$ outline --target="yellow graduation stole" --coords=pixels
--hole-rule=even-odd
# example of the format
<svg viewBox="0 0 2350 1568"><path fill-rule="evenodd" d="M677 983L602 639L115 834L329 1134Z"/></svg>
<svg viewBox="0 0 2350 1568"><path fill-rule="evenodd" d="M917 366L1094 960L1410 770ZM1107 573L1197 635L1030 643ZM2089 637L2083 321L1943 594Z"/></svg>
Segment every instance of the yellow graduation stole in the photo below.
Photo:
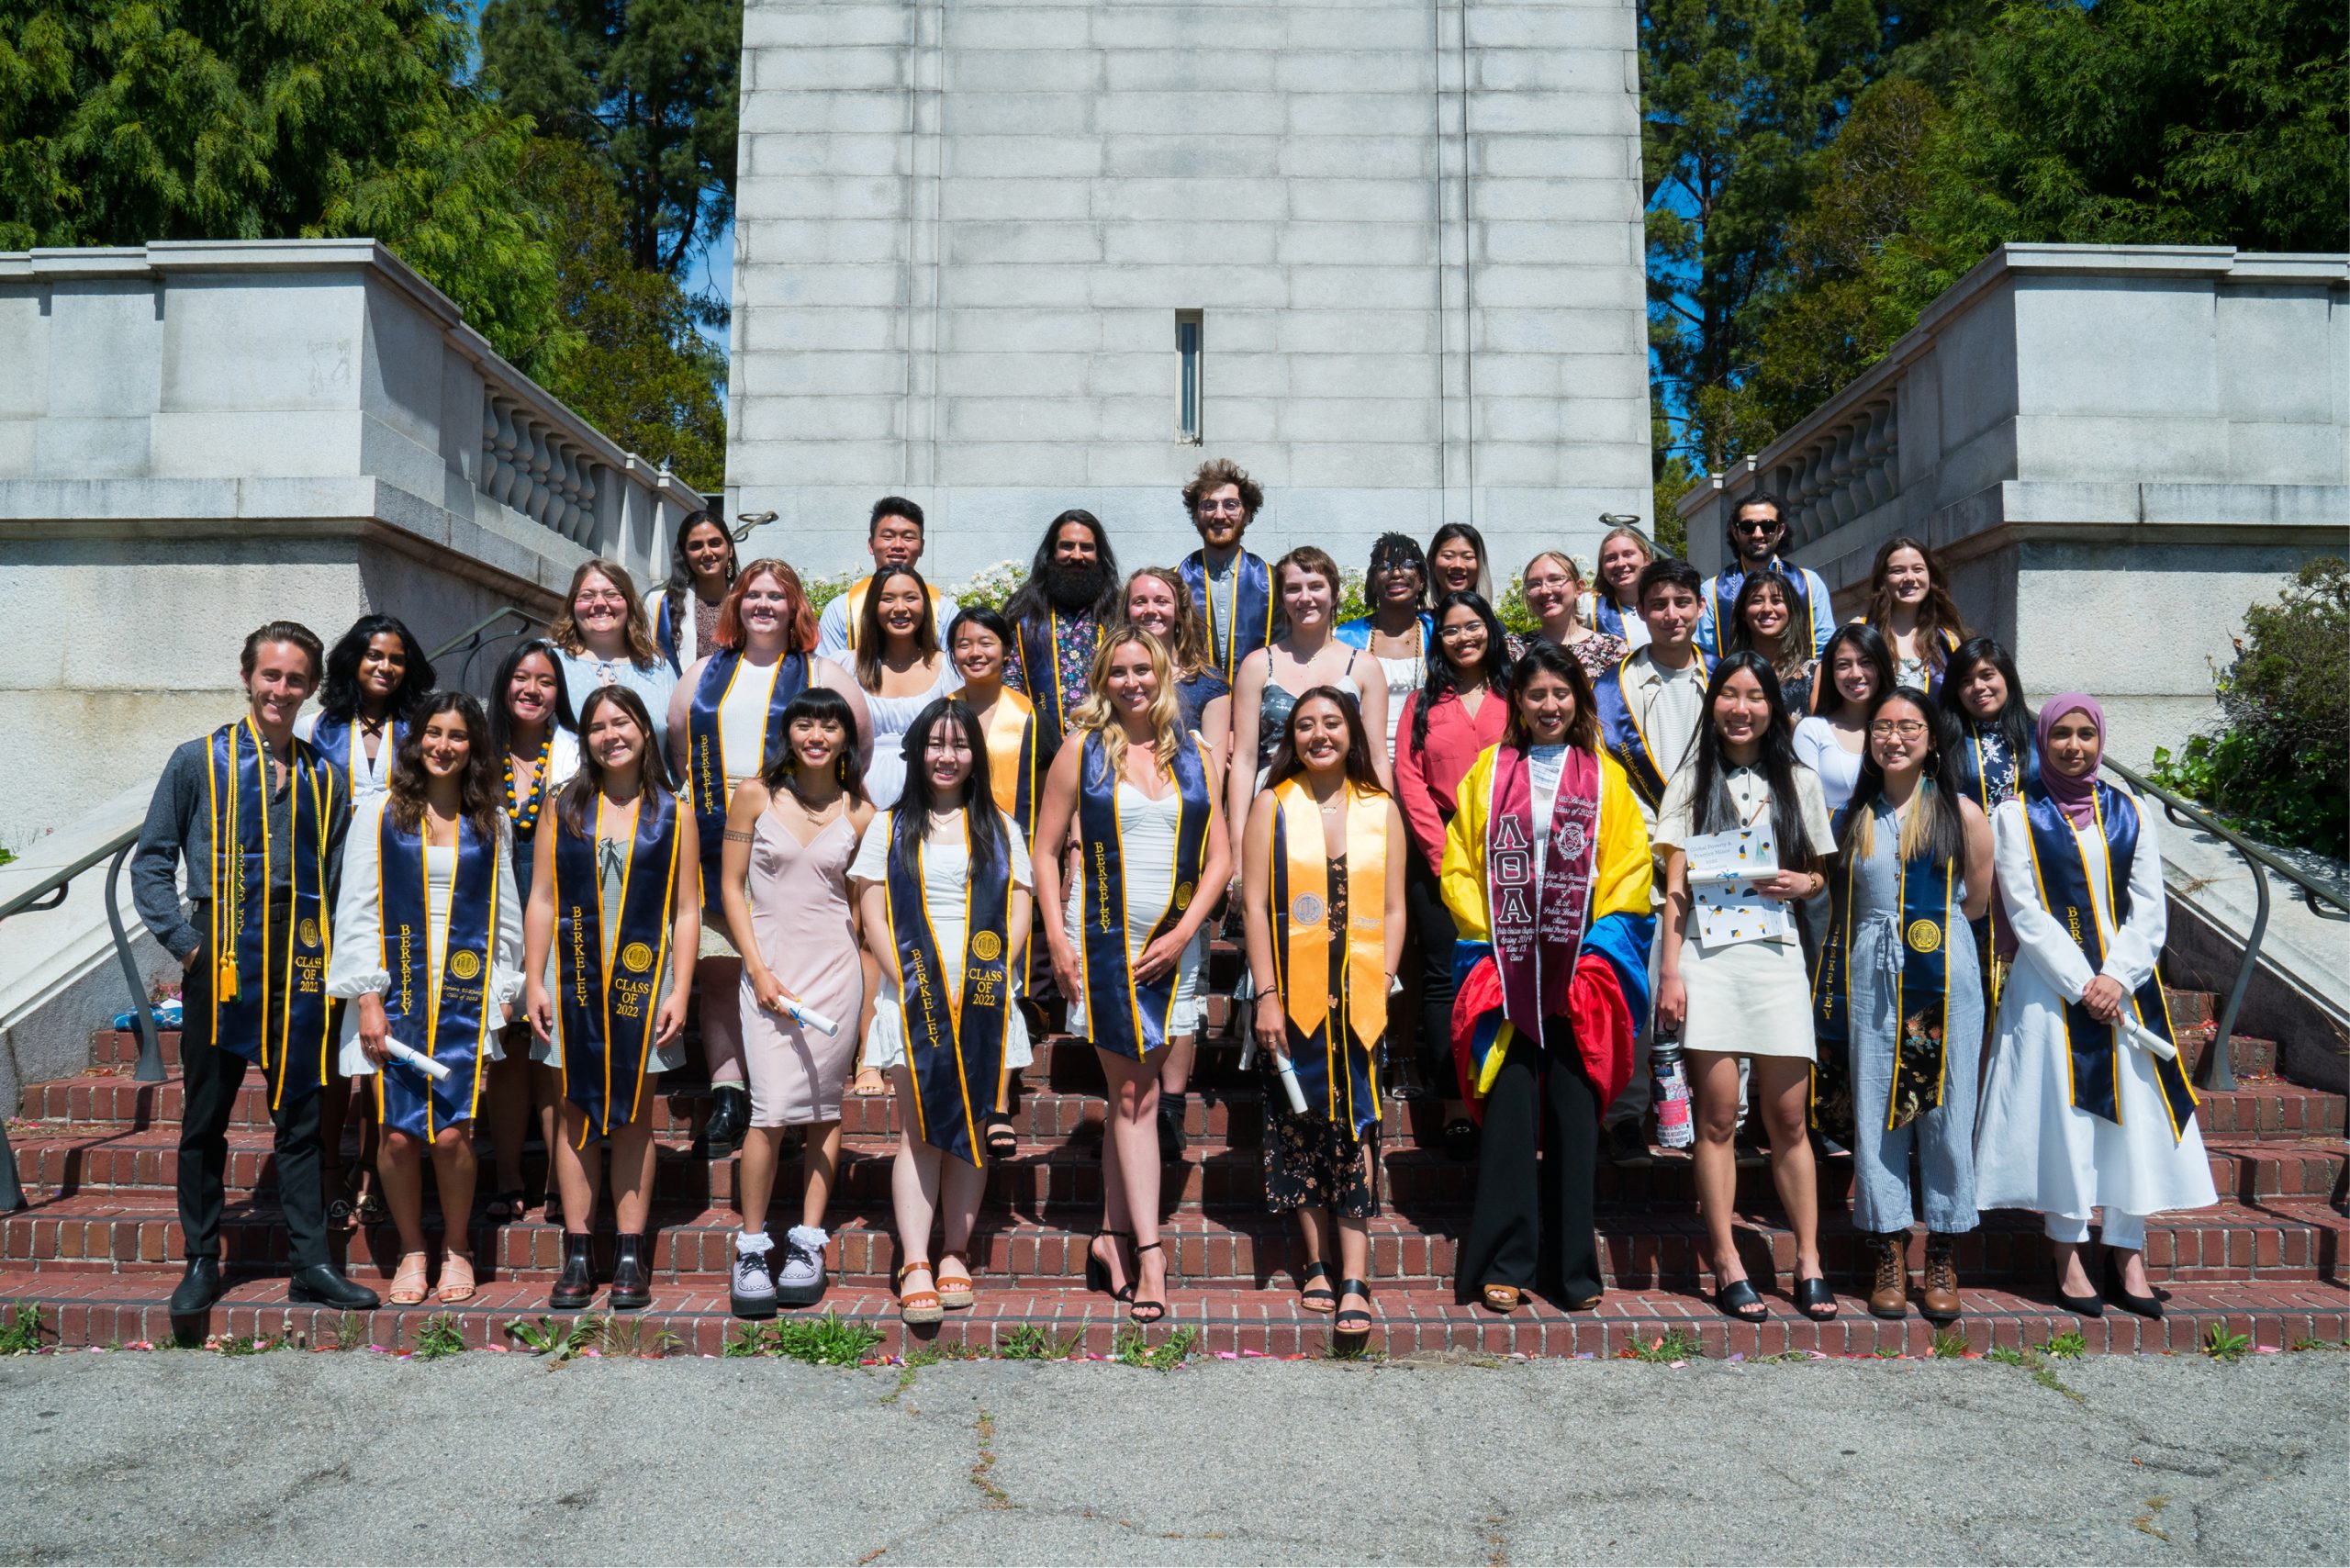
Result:
<svg viewBox="0 0 2350 1568"><path fill-rule="evenodd" d="M1304 1069L1366 1051L1386 1029L1388 992L1384 936L1387 841L1387 797L1347 785L1343 790L1348 913L1346 933L1333 933L1329 919L1329 864L1319 806L1302 777L1291 777L1272 789L1276 804L1270 847L1276 973L1287 1016L1301 1043L1312 1044L1328 1033L1320 1064L1300 1060L1301 1078L1320 1077L1326 1115L1359 1126L1377 1118L1376 1091L1365 1070L1360 1086L1346 1070L1308 1075ZM1327 981L1332 940L1343 942L1343 994L1333 996Z"/></svg>

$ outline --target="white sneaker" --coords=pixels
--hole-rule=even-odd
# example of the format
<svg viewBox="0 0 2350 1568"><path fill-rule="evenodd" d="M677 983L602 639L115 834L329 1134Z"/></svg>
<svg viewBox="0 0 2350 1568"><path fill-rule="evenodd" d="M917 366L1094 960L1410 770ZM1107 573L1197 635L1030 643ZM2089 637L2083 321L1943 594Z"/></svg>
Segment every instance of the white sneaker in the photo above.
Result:
<svg viewBox="0 0 2350 1568"><path fill-rule="evenodd" d="M794 1226L786 1235L781 1263L775 1272L775 1300L783 1306L811 1306L822 1299L826 1286L824 1255L829 1238L822 1226Z"/></svg>

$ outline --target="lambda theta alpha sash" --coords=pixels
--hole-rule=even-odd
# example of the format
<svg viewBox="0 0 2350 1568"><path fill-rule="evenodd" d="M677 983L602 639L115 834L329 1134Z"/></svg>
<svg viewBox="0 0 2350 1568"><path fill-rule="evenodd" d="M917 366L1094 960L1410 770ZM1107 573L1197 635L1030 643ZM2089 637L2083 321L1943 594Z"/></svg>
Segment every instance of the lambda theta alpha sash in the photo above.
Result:
<svg viewBox="0 0 2350 1568"><path fill-rule="evenodd" d="M890 857L885 893L897 959L908 1054L917 1086L918 1133L923 1142L978 1168L986 1164L984 1142L972 1135L976 1113L999 1105L1005 1080L1004 1046L1011 999L1008 928L1011 875L1010 847L989 802L974 802L963 812L967 849L976 850L974 828L993 836L994 870L984 878L976 873L974 854L965 879L965 939L959 987L952 985L948 957L941 949L927 902L924 860L929 848L919 839L912 857ZM887 814L867 830L889 834L893 824Z"/></svg>
<svg viewBox="0 0 2350 1568"><path fill-rule="evenodd" d="M436 962L431 949L427 845L421 830L402 830L388 808L380 816L377 890L383 964L391 980L385 1002L390 1036L453 1070L439 1081L405 1062L390 1060L375 1073L377 1106L382 1124L430 1141L441 1129L476 1116L489 1031L496 1025L487 985L497 928L498 844L483 842L469 819L461 816L444 950Z"/></svg>
<svg viewBox="0 0 2350 1568"><path fill-rule="evenodd" d="M1594 688L1603 743L1623 768L1631 786L1652 812L1661 805L1669 778L1632 709L1625 687L1625 672L1640 652L1637 651L1601 674ZM1709 678L1712 666L1701 651L1693 653L1703 674Z"/></svg>
<svg viewBox="0 0 2350 1568"><path fill-rule="evenodd" d="M1137 952L1178 924L1194 895L1214 813L1199 745L1190 734L1179 734L1171 772L1181 798L1170 898L1161 912L1129 912L1125 854L1116 801L1117 785L1098 731L1084 735L1078 806L1083 928L1082 958L1089 1027L1095 1047L1139 1061L1166 1042L1166 1025L1180 963L1146 984L1134 980L1126 939L1130 918L1150 921Z"/></svg>
<svg viewBox="0 0 2350 1568"><path fill-rule="evenodd" d="M2095 785L2093 798L2097 829L2106 855L2108 898L2095 897L2081 844L2067 818L2039 780L2021 793L2037 883L2043 907L2071 935L2095 975L2102 971L2110 930L2119 929L2130 915L2129 878L2141 831L2135 800L2100 780ZM2122 1119L2118 1099L2118 1026L2099 1024L2077 1000L2064 1009L2073 1106L2119 1125ZM2198 1103L2177 1058L2153 1058L2154 1076L2177 1141ZM2137 990L2132 999L2143 1026L2167 1041L2176 1041L2157 969Z"/></svg>
<svg viewBox="0 0 2350 1568"><path fill-rule="evenodd" d="M1215 586L1207 574L1204 551L1194 551L1181 562L1178 569L1194 602L1204 615L1211 645L1210 667L1229 685L1236 683L1237 667L1249 653L1267 645L1273 639L1276 608L1268 565L1259 557L1244 550L1236 556L1229 591L1233 599L1228 634L1220 629Z"/></svg>
<svg viewBox="0 0 2350 1568"><path fill-rule="evenodd" d="M332 935L324 882L333 822L349 799L338 787L338 776L306 742L292 740L287 807L274 806L270 787L272 767L266 745L250 716L214 732L207 741L207 810L212 848L207 962L212 966L212 1042L263 1067L273 1110L319 1090L328 1080L330 1056L325 969ZM275 881L270 813L291 809L292 915L282 922L272 899Z"/></svg>
<svg viewBox="0 0 2350 1568"><path fill-rule="evenodd" d="M723 921L722 901L723 834L728 806L728 777L720 712L732 687L739 678L756 683L762 672L744 659L739 650L722 650L710 657L698 681L688 710L688 757L689 783L699 833L704 912L709 917ZM789 703L807 689L807 660L801 654L791 653L779 659L765 672L769 692L761 754L741 776L756 776L783 750L782 713Z"/></svg>
<svg viewBox="0 0 2350 1568"><path fill-rule="evenodd" d="M1900 861L1897 874L1901 963L1896 989L1894 1058L1885 1130L1893 1131L1942 1106L1946 1087L1946 1034L1956 861ZM1850 985L1853 890L1859 857L1847 854L1844 878L1831 881L1831 915L1812 982L1818 1050L1812 1074L1811 1104L1815 1125L1849 1146L1854 1130ZM1875 824L1875 831L1899 833L1899 818L1890 813ZM1835 838L1841 843L1848 812L1841 809L1834 817Z"/></svg>
<svg viewBox="0 0 2350 1568"><path fill-rule="evenodd" d="M1386 1029L1389 979L1384 960L1388 797L1346 785L1343 790L1347 930L1332 931L1328 857L1319 806L1303 778L1292 776L1273 788L1276 806L1270 830L1270 902L1276 978L1289 1023L1289 1055L1309 1106L1315 1113L1360 1135L1381 1117L1373 1050ZM1329 978L1333 941L1342 953L1341 983L1334 992Z"/></svg>
<svg viewBox="0 0 2350 1568"><path fill-rule="evenodd" d="M576 834L558 820L554 861L557 913L556 958L562 1036L560 1059L565 1096L588 1113L579 1148L636 1120L654 1043L659 982L670 958L671 912L677 869L677 798L650 790L640 792L635 834L626 847L616 933L608 955L602 935L603 892L598 860L605 801L599 792L590 834Z"/></svg>

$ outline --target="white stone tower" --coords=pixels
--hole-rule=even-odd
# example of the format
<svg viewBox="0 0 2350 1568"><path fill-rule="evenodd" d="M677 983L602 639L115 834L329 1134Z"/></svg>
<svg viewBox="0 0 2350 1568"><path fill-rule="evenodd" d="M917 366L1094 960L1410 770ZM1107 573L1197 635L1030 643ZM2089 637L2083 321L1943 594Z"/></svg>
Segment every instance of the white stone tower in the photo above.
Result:
<svg viewBox="0 0 2350 1568"><path fill-rule="evenodd" d="M1270 495L1251 543L1268 555L1310 540L1359 569L1376 533L1473 521L1506 571L1542 543L1591 549L1604 511L1651 513L1634 0L1570 4L1278 0L1173 5L1147 0L749 0L745 15L727 503L781 518L751 545L824 571L856 564L869 501L895 490L930 510L932 571L946 577L1029 551L1051 514L1082 505L1104 518L1125 565L1171 560L1194 544L1176 490L1203 456L1227 454L1252 471Z"/></svg>

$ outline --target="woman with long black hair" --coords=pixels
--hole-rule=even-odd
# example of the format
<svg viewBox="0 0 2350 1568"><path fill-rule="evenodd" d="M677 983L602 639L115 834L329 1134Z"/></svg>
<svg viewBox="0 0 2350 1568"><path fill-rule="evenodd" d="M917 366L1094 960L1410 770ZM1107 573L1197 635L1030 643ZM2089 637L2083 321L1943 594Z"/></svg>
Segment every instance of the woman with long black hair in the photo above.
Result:
<svg viewBox="0 0 2350 1568"><path fill-rule="evenodd" d="M1866 717L1876 700L1894 688L1894 671L1886 641L1874 629L1858 622L1837 627L1820 655L1815 676L1815 711L1798 720L1794 732L1795 755L1818 777L1826 804L1831 812L1845 803L1857 784L1866 748Z"/></svg>
<svg viewBox="0 0 2350 1568"><path fill-rule="evenodd" d="M869 715L872 735L867 789L875 806L882 810L895 803L904 771L901 740L912 719L932 702L960 689L961 678L940 643L929 586L913 567L882 566L872 575L856 633L854 676Z"/></svg>
<svg viewBox="0 0 2350 1568"><path fill-rule="evenodd" d="M916 714L902 736L904 788L894 806L867 830L850 873L857 890L866 943L883 982L865 1059L890 1075L901 1130L891 1178L901 1316L908 1324L935 1323L946 1309L974 1305L969 1245L990 1153L981 1126L985 1113L1000 1101L1009 1073L1030 1061L1030 1045L1017 996L1030 921L1032 876L1024 836L992 795L987 739L975 713L957 698L940 698ZM942 1248L934 1267L930 1244L934 1221L943 1221Z"/></svg>
<svg viewBox="0 0 2350 1568"><path fill-rule="evenodd" d="M1780 684L1786 710L1798 720L1811 711L1818 661L1813 651L1808 613L1799 617L1787 577L1776 572L1747 573L1733 603L1723 644L1731 651L1749 650L1758 652L1773 666Z"/></svg>
<svg viewBox="0 0 2350 1568"><path fill-rule="evenodd" d="M1682 1036L1687 1055L1696 1134L1692 1160L1717 1282L1715 1304L1728 1316L1756 1322L1768 1315L1732 1239L1736 1179L1735 1137L1740 1112L1740 1058L1751 1061L1751 1094L1769 1135L1773 1178L1795 1237L1794 1304L1808 1316L1826 1320L1837 1312L1818 1256L1816 1173L1807 1126L1814 1039L1803 952L1791 907L1826 889L1823 863L1835 847L1833 828L1817 776L1795 756L1784 700L1770 661L1751 650L1727 655L1712 671L1691 766L1674 776L1660 809L1654 844L1664 856L1667 889L1659 953L1657 1026L1660 1036ZM1771 868L1751 879L1765 913L1700 915L1688 848L1701 835L1768 833Z"/></svg>
<svg viewBox="0 0 2350 1568"><path fill-rule="evenodd" d="M674 671L679 673L717 646L713 637L722 606L738 574L734 539L722 521L708 510L699 510L682 518L674 535L671 570L655 605L654 639Z"/></svg>
<svg viewBox="0 0 2350 1568"><path fill-rule="evenodd" d="M1455 1159L1473 1155L1477 1133L1453 1070L1451 1022L1456 987L1453 961L1457 933L1439 884L1448 825L1456 812L1460 782L1484 752L1502 739L1510 721L1510 667L1502 629L1487 601L1472 591L1445 594L1435 609L1434 653L1422 689L1407 697L1399 722L1395 762L1396 793L1413 840L1406 881L1409 924L1421 960L1416 1063L1390 1061L1396 1089L1404 1097L1434 1092L1444 1100L1443 1144Z"/></svg>
<svg viewBox="0 0 2350 1568"><path fill-rule="evenodd" d="M1952 655L1935 700L1954 728L1951 749L1958 791L1979 806L1986 818L2039 781L2039 762L2033 717L2024 700L2021 682L2011 655L1993 637L1978 636L1964 641ZM1972 921L1988 1008L1995 1009L2014 946L1997 886L1992 886L1987 907Z"/></svg>
<svg viewBox="0 0 2350 1568"><path fill-rule="evenodd" d="M470 694L439 691L417 708L395 760L387 790L359 808L347 839L326 989L349 1007L341 1066L347 1076L374 1078L382 1134L381 1171L400 1242L400 1259L386 1298L394 1306L420 1304L428 1288L420 1163L430 1148L442 1217L443 1258L437 1299L453 1305L476 1294L468 1231L476 1175L472 1126L489 1065L499 1055L501 1029L522 990L522 923L505 816L499 809L487 718ZM450 1070L439 1081L389 1053L395 1040Z"/></svg>
<svg viewBox="0 0 2350 1568"><path fill-rule="evenodd" d="M1816 1098L1821 1119L1854 1156L1854 1223L1866 1239L1874 1271L1868 1308L1875 1316L1897 1319L1907 1316L1908 1230L1915 1218L1909 1169L1915 1149L1927 1234L1921 1310L1938 1324L1960 1316L1954 1238L1977 1226L1972 1147L1985 998L1967 921L1981 914L1989 902L1993 852L1988 819L1957 784L1951 727L1920 690L1899 687L1874 703L1869 721L1869 752L1859 787L1838 818L1840 857L1831 870L1832 910L1813 985L1820 1066Z"/></svg>

